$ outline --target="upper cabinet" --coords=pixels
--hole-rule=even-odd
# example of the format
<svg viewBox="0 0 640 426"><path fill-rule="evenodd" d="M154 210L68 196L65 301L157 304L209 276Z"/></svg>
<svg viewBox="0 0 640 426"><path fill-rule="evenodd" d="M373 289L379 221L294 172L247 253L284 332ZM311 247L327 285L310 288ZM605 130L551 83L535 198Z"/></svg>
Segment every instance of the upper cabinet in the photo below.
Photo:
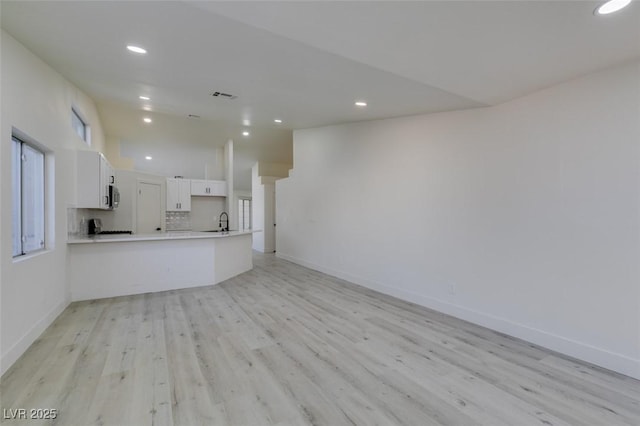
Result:
<svg viewBox="0 0 640 426"><path fill-rule="evenodd" d="M103 154L95 151L77 151L77 208L110 209L109 194L109 185L115 185L115 170L106 159Z"/></svg>
<svg viewBox="0 0 640 426"><path fill-rule="evenodd" d="M166 211L191 211L191 196L219 196L226 197L227 193L226 181L186 179L167 178L167 182Z"/></svg>
<svg viewBox="0 0 640 426"><path fill-rule="evenodd" d="M191 180L191 196L227 196L227 188L226 181L208 180Z"/></svg>
<svg viewBox="0 0 640 426"><path fill-rule="evenodd" d="M167 178L167 185L166 208L167 211L191 211L191 181L187 179L183 179Z"/></svg>

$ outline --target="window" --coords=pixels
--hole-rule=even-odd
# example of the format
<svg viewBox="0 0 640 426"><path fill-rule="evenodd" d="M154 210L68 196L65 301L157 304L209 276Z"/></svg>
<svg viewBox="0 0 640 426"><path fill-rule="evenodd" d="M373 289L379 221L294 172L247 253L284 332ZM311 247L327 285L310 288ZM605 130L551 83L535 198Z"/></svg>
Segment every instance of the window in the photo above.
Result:
<svg viewBox="0 0 640 426"><path fill-rule="evenodd" d="M12 213L13 257L19 256L43 249L45 245L45 196L44 192L45 184L45 156L43 152L33 146L26 143L15 137L12 137Z"/></svg>
<svg viewBox="0 0 640 426"><path fill-rule="evenodd" d="M251 229L251 199L239 199L238 211L239 215L239 220L238 222L239 230L244 230Z"/></svg>
<svg viewBox="0 0 640 426"><path fill-rule="evenodd" d="M89 127L76 110L72 108L72 115L71 120L72 126L74 130L80 137L85 142L90 145L90 131Z"/></svg>

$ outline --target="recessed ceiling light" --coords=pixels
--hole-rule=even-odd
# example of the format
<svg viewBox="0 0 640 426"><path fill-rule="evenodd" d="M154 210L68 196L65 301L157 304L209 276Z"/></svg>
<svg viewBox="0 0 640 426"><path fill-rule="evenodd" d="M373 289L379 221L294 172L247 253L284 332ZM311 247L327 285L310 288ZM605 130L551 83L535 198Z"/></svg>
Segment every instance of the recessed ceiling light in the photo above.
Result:
<svg viewBox="0 0 640 426"><path fill-rule="evenodd" d="M151 109L152 109L150 105L145 105L141 108L146 111L151 111Z"/></svg>
<svg viewBox="0 0 640 426"><path fill-rule="evenodd" d="M152 157L150 156L145 156L145 160L152 160Z"/></svg>
<svg viewBox="0 0 640 426"><path fill-rule="evenodd" d="M363 101L357 101L356 100L355 105L361 107L366 107L367 105L367 103Z"/></svg>
<svg viewBox="0 0 640 426"><path fill-rule="evenodd" d="M248 136L251 134L247 131L243 131L242 134L244 136Z"/></svg>
<svg viewBox="0 0 640 426"><path fill-rule="evenodd" d="M281 119L274 119L274 122L279 124L283 122L282 121Z"/></svg>
<svg viewBox="0 0 640 426"><path fill-rule="evenodd" d="M594 12L597 15L604 15L616 12L623 8L627 6L631 3L631 0L610 0L597 7Z"/></svg>
<svg viewBox="0 0 640 426"><path fill-rule="evenodd" d="M149 97L141 95L140 97L139 95L139 99L147 101L151 100L150 99Z"/></svg>
<svg viewBox="0 0 640 426"><path fill-rule="evenodd" d="M152 121L152 119L148 117L144 117L146 118L143 118L143 121L146 123L151 123Z"/></svg>
<svg viewBox="0 0 640 426"><path fill-rule="evenodd" d="M133 45L127 45L127 49L132 52L134 53L141 54L146 54L147 52L147 50L141 47Z"/></svg>
<svg viewBox="0 0 640 426"><path fill-rule="evenodd" d="M243 119L243 121L242 122L244 126L250 126L251 124L250 120L248 119Z"/></svg>

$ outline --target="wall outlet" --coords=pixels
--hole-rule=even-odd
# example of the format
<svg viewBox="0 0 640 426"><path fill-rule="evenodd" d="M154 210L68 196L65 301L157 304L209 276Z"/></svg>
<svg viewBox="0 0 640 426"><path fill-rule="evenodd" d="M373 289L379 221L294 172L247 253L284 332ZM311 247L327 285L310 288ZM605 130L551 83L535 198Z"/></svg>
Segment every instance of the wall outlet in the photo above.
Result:
<svg viewBox="0 0 640 426"><path fill-rule="evenodd" d="M457 291L457 289L455 283L449 283L447 286L447 291L449 295L455 295Z"/></svg>

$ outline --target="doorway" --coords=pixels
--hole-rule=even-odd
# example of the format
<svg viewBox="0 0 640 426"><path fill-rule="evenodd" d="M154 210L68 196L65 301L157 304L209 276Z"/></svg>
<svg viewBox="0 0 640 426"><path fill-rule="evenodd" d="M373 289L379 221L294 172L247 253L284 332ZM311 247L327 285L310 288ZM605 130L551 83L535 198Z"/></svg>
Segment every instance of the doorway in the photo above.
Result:
<svg viewBox="0 0 640 426"><path fill-rule="evenodd" d="M272 194L272 216L273 232L272 243L273 251L275 254L276 250L276 193L275 182Z"/></svg>
<svg viewBox="0 0 640 426"><path fill-rule="evenodd" d="M161 231L163 222L162 217L162 202L161 191L162 187L160 183L150 182L138 181L137 186L137 194L136 233L146 234Z"/></svg>
<svg viewBox="0 0 640 426"><path fill-rule="evenodd" d="M276 211L275 198L275 185L273 182L268 184L264 184L264 231L263 229L264 237L264 252L268 253L272 253L276 251L276 228L275 215Z"/></svg>
<svg viewBox="0 0 640 426"><path fill-rule="evenodd" d="M252 229L252 225L251 214L252 210L251 203L251 199L247 198L239 198L238 203L238 230L242 231Z"/></svg>

